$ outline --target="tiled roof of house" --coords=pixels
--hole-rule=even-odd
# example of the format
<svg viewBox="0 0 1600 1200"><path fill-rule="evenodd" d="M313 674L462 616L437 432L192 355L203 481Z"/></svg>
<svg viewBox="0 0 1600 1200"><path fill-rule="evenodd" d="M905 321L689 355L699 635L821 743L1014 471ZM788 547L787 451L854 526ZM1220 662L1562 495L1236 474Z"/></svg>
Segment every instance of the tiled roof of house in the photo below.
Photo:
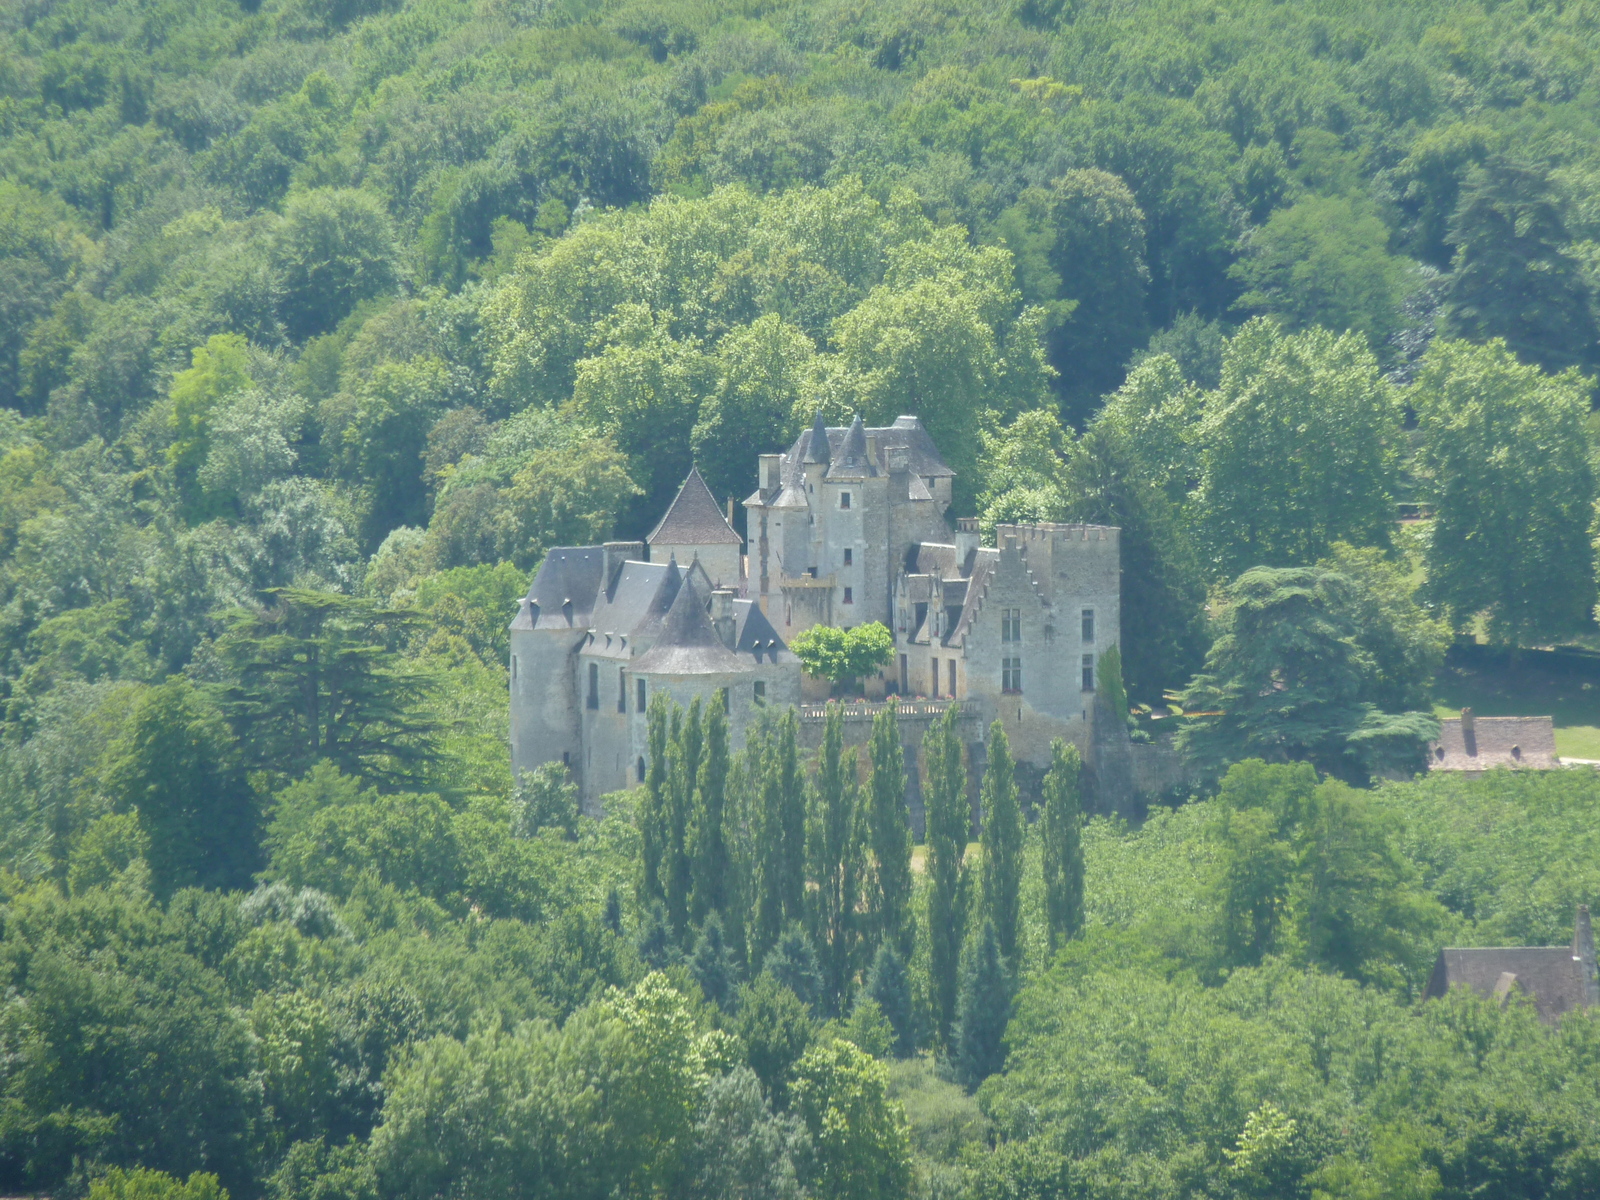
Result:
<svg viewBox="0 0 1600 1200"><path fill-rule="evenodd" d="M687 545L742 544L742 540L726 519L697 469L693 467L675 499L647 541L651 544Z"/></svg>
<svg viewBox="0 0 1600 1200"><path fill-rule="evenodd" d="M1552 718L1548 716L1511 717L1474 717L1469 708L1462 717L1441 720L1441 738L1429 747L1429 767L1434 770L1481 771L1499 767L1518 769L1549 769L1560 765L1555 749Z"/></svg>
<svg viewBox="0 0 1600 1200"><path fill-rule="evenodd" d="M1579 908L1571 946L1442 948L1425 991L1426 998L1440 998L1454 986L1466 986L1482 997L1508 1001L1513 989L1531 998L1542 1021L1554 1025L1565 1013L1600 1003L1600 979L1596 973L1595 952L1589 911L1586 906Z"/></svg>

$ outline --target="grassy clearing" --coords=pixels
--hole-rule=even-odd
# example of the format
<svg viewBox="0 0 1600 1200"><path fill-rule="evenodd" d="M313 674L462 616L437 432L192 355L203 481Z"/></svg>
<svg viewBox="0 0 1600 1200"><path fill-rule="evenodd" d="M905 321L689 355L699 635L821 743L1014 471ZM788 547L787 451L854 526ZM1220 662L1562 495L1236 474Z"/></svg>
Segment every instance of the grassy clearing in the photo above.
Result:
<svg viewBox="0 0 1600 1200"><path fill-rule="evenodd" d="M1485 716L1548 715L1553 717L1557 753L1564 757L1600 759L1600 662L1590 671L1573 665L1573 660L1544 652L1526 651L1514 667L1505 656L1478 649L1463 653L1453 649L1435 684L1435 714L1442 717L1457 715L1462 707L1471 706L1476 714Z"/></svg>

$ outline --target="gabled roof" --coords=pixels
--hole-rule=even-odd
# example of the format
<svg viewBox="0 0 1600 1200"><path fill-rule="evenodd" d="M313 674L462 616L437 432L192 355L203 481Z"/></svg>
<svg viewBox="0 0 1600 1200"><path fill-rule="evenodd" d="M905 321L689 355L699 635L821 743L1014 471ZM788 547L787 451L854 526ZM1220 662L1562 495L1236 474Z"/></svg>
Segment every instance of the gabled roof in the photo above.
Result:
<svg viewBox="0 0 1600 1200"><path fill-rule="evenodd" d="M742 540L728 523L697 469L693 467L676 497L659 524L646 540L652 545L660 544L683 545L742 544Z"/></svg>
<svg viewBox="0 0 1600 1200"><path fill-rule="evenodd" d="M1508 1003L1514 989L1532 999L1539 1017L1545 1024L1554 1024L1567 1012L1600 1004L1600 978L1597 974L1591 916L1586 905L1579 905L1570 946L1522 947L1442 948L1424 994L1425 998L1443 998L1453 986L1466 986L1482 997Z"/></svg>
<svg viewBox="0 0 1600 1200"><path fill-rule="evenodd" d="M652 648L634 663L636 673L674 676L737 673L745 670L744 665L725 647L711 624L703 599L694 585L680 587Z"/></svg>
<svg viewBox="0 0 1600 1200"><path fill-rule="evenodd" d="M754 600L735 600L734 607L737 626L735 649L738 654L751 654L756 662L773 662L793 660L793 655Z"/></svg>

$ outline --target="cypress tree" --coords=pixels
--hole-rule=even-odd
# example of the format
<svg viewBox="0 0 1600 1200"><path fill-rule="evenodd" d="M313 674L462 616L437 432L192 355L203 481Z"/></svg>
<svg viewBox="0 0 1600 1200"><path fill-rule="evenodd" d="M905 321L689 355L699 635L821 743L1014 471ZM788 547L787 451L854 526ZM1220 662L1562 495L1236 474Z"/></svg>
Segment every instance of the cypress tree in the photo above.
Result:
<svg viewBox="0 0 1600 1200"><path fill-rule="evenodd" d="M809 1008L817 1005L821 994L821 977L814 947L803 926L797 922L791 924L772 949L767 952L762 963L763 972L769 974L779 983L793 991Z"/></svg>
<svg viewBox="0 0 1600 1200"><path fill-rule="evenodd" d="M945 1043L955 1017L961 949L971 885L964 857L971 829L971 812L966 789L967 779L963 747L956 731L957 708L953 705L933 726L923 740L925 771L926 870L929 878L928 907L929 966L936 1038Z"/></svg>
<svg viewBox="0 0 1600 1200"><path fill-rule="evenodd" d="M859 798L854 751L844 754L842 708L835 702L827 707L822 746L813 782L808 855L816 887L812 912L813 942L819 953L823 985L821 1003L833 1016L843 1012L853 965L859 886Z"/></svg>
<svg viewBox="0 0 1600 1200"><path fill-rule="evenodd" d="M727 912L732 868L725 825L728 774L730 764L728 730L725 694L719 692L708 706L704 728L704 740L694 796L692 853L692 914L695 920L703 920L708 912Z"/></svg>
<svg viewBox="0 0 1600 1200"><path fill-rule="evenodd" d="M805 874L805 779L800 767L797 743L797 716L792 706L780 721L776 737L766 741L761 783L760 846L760 887L756 923L756 954L763 953L776 943L786 925L804 918Z"/></svg>
<svg viewBox="0 0 1600 1200"><path fill-rule="evenodd" d="M724 1013L731 1013L736 1006L737 993L740 980L738 965L726 940L720 915L714 911L705 918L690 965L690 972L701 987L707 1001L716 1004Z"/></svg>
<svg viewBox="0 0 1600 1200"><path fill-rule="evenodd" d="M1081 838L1081 811L1080 788L1081 759L1077 745L1056 738L1052 743L1052 763L1043 781L1044 807L1041 818L1042 868L1049 947L1052 955L1063 942L1078 936L1083 924L1084 868Z"/></svg>
<svg viewBox="0 0 1600 1200"><path fill-rule="evenodd" d="M649 908L644 917L637 937L636 948L640 960L653 970L663 970L681 962L682 956L677 944L663 903L658 899Z"/></svg>
<svg viewBox="0 0 1600 1200"><path fill-rule="evenodd" d="M602 922L605 927L616 936L620 937L623 933L622 920L622 903L617 888L613 887L608 890L602 914Z"/></svg>
<svg viewBox="0 0 1600 1200"><path fill-rule="evenodd" d="M909 917L911 890L911 834L905 796L906 782L903 750L893 700L875 717L869 750L871 766L867 787L868 801L866 820L872 870L866 883L868 928L872 943L869 952L887 944L903 959L910 956L913 930Z"/></svg>
<svg viewBox="0 0 1600 1200"><path fill-rule="evenodd" d="M997 719L991 726L987 747L987 765L981 787L982 821L982 894L985 919L993 924L1001 956L1015 966L1018 939L1020 886L1022 863L1023 827L1008 740L1001 723Z"/></svg>
<svg viewBox="0 0 1600 1200"><path fill-rule="evenodd" d="M910 980L904 961L889 942L879 946L865 985L865 994L875 1001L894 1031L894 1054L899 1058L909 1057L915 1050L915 1023Z"/></svg>
<svg viewBox="0 0 1600 1200"><path fill-rule="evenodd" d="M953 1063L958 1077L970 1093L985 1079L1000 1070L1004 1063L1004 1036L1010 1013L1009 975L1007 965L1000 953L997 933L992 922L986 919L979 936L969 947L964 959L955 1035Z"/></svg>

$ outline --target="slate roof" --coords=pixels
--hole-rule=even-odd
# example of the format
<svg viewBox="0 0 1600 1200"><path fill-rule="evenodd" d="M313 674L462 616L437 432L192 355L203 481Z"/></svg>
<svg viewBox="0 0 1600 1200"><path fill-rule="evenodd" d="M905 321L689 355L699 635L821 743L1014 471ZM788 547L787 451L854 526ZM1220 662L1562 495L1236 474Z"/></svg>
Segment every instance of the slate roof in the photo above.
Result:
<svg viewBox="0 0 1600 1200"><path fill-rule="evenodd" d="M1480 771L1501 767L1516 769L1551 769L1560 765L1555 749L1552 718L1548 716L1514 717L1479 717L1442 719L1440 740L1429 746L1429 767L1433 770Z"/></svg>
<svg viewBox="0 0 1600 1200"><path fill-rule="evenodd" d="M970 575L967 580L960 617L945 642L951 645L960 644L975 620L985 593L989 576L999 567L999 550L991 548L980 548L973 559Z"/></svg>
<svg viewBox="0 0 1600 1200"><path fill-rule="evenodd" d="M512 629L587 629L604 580L605 553L602 547L557 547L547 552L512 623Z"/></svg>
<svg viewBox="0 0 1600 1200"><path fill-rule="evenodd" d="M794 656L754 600L735 600L734 608L737 627L734 651L739 655L750 654L756 662L792 661Z"/></svg>
<svg viewBox="0 0 1600 1200"><path fill-rule="evenodd" d="M633 653L629 643L636 645L658 634L661 626L688 573L681 570L674 556L666 563L625 562L618 570L607 601L597 607L589 624L600 636L589 652L626 659Z"/></svg>
<svg viewBox="0 0 1600 1200"><path fill-rule="evenodd" d="M704 599L693 585L680 587L653 647L633 664L636 673L679 676L705 674L726 674L742 672L746 667L722 643L710 621Z"/></svg>
<svg viewBox="0 0 1600 1200"><path fill-rule="evenodd" d="M660 543L678 545L742 544L742 540L729 524L697 469L692 468L675 499L647 541L652 545Z"/></svg>
<svg viewBox="0 0 1600 1200"><path fill-rule="evenodd" d="M1580 906L1576 917L1573 943L1569 946L1524 947L1442 948L1424 994L1426 998L1440 998L1455 986L1467 986L1482 997L1507 1001L1512 988L1532 998L1541 1021L1553 1025L1566 1013L1600 1002L1600 980L1596 974L1595 951L1588 907Z"/></svg>
<svg viewBox="0 0 1600 1200"><path fill-rule="evenodd" d="M899 416L891 426L862 427L863 443L866 435L871 435L876 444L879 460L876 465L880 470L886 469L886 451L893 446L907 449L907 466L910 473L923 478L953 477L956 473L946 464L918 416ZM802 432L785 456L782 483L785 487L797 485L803 477L803 465L812 462L830 463L839 456L856 423L848 427L825 427L819 414L812 427Z"/></svg>
<svg viewBox="0 0 1600 1200"><path fill-rule="evenodd" d="M875 477L879 474L878 465L869 453L865 429L861 417L857 413L838 447L832 451L826 477L830 479Z"/></svg>

